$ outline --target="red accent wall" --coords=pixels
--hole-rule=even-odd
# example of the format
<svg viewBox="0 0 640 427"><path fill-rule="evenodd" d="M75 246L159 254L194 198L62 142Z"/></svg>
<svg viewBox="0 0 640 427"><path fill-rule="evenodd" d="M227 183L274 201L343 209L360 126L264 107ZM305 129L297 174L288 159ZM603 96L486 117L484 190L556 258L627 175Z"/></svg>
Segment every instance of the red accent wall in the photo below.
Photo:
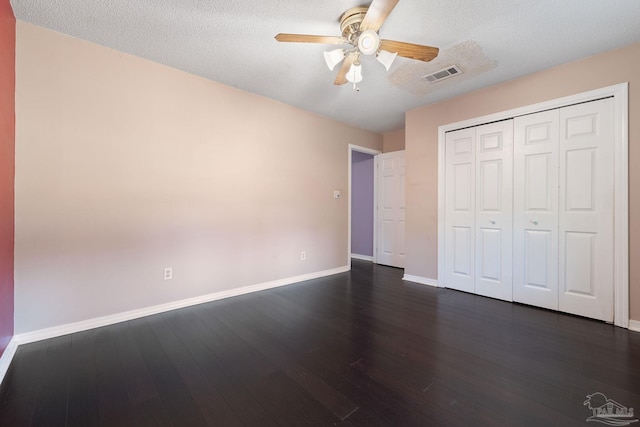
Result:
<svg viewBox="0 0 640 427"><path fill-rule="evenodd" d="M9 0L0 0L0 354L1 356L14 333L14 187L15 165L15 60L16 22Z"/></svg>

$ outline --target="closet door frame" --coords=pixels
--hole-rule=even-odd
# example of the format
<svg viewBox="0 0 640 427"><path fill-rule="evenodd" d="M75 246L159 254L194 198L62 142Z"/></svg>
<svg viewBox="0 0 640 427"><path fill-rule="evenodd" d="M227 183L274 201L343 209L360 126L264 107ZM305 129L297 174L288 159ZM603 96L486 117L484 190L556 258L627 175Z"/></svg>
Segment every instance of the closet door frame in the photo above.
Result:
<svg viewBox="0 0 640 427"><path fill-rule="evenodd" d="M629 245L628 204L628 82L619 84L506 111L440 126L438 132L438 214L440 219L438 225L438 287L446 287L444 256L445 252L444 226L445 210L445 190L446 186L445 167L445 138L446 132L543 111L611 97L614 101L614 228L614 325L625 328L629 328Z"/></svg>

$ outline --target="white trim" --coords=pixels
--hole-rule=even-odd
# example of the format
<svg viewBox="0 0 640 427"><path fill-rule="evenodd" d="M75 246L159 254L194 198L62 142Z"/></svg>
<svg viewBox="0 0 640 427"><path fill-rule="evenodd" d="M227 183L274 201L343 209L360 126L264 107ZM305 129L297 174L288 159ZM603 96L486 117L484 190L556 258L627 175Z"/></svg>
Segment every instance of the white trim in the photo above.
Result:
<svg viewBox="0 0 640 427"><path fill-rule="evenodd" d="M134 310L53 327L15 335L12 340L18 345L25 344L109 325L182 308L218 300L288 285L346 272L350 270L349 264L338 268L292 277L234 289L181 300Z"/></svg>
<svg viewBox="0 0 640 427"><path fill-rule="evenodd" d="M357 259L367 261L374 262L374 257L372 256L363 255L359 254L351 253L350 255L351 259Z"/></svg>
<svg viewBox="0 0 640 427"><path fill-rule="evenodd" d="M433 279L417 276L405 274L402 279L402 280L407 281L429 286L438 287L438 281Z"/></svg>
<svg viewBox="0 0 640 427"><path fill-rule="evenodd" d="M352 144L348 144L348 149L348 227L347 265L350 265L351 259L351 251L352 247L351 236L352 231L351 227L352 215L352 211L351 207L352 201L352 153L355 151L376 156L382 153L380 151ZM378 171L377 164L377 160L374 156L374 178L373 176L374 198L373 251L374 255L372 261L376 262L375 256L376 252L377 238L377 177Z"/></svg>
<svg viewBox="0 0 640 427"><path fill-rule="evenodd" d="M378 150L365 147L352 144L349 144L349 147L350 151L357 151L362 153L369 154L374 156L382 153L382 152Z"/></svg>
<svg viewBox="0 0 640 427"><path fill-rule="evenodd" d="M628 215L629 209L628 194L628 82L619 86L614 97L614 121L615 129L614 154L615 158L614 163L614 295L614 325L625 328L629 327L629 220Z"/></svg>
<svg viewBox="0 0 640 427"><path fill-rule="evenodd" d="M438 130L438 268L438 282L440 287L445 287L444 253L445 211L444 201L445 181L445 136L446 132L528 114L608 97L614 97L615 149L614 218L614 325L627 328L629 324L628 314L629 310L629 258L628 241L629 237L628 220L628 82L619 84L523 107L440 126Z"/></svg>
<svg viewBox="0 0 640 427"><path fill-rule="evenodd" d="M629 330L631 330L636 332L640 332L640 321L628 319L629 324L628 326Z"/></svg>
<svg viewBox="0 0 640 427"><path fill-rule="evenodd" d="M445 218L446 214L445 209L445 147L446 133L443 125L438 128L438 211L437 258L437 282L439 287L445 288L445 238Z"/></svg>
<svg viewBox="0 0 640 427"><path fill-rule="evenodd" d="M0 358L0 384L1 384L9 368L18 346L17 341L16 343L15 337L12 337L9 342L2 355Z"/></svg>

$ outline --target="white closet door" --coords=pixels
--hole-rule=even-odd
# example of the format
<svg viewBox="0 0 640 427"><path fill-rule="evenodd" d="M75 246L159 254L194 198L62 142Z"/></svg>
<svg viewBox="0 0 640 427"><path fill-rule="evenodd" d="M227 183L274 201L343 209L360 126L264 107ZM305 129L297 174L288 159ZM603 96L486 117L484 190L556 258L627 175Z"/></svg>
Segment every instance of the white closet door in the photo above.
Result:
<svg viewBox="0 0 640 427"><path fill-rule="evenodd" d="M513 188L513 119L476 127L476 148L475 165L476 169L475 190L476 203L475 232L475 294L512 301L512 202Z"/></svg>
<svg viewBox="0 0 640 427"><path fill-rule="evenodd" d="M561 311L607 321L613 321L613 265L614 249L613 222L614 156L613 99L606 99L560 109L560 170L559 177L560 193L559 238L560 242L559 307Z"/></svg>
<svg viewBox="0 0 640 427"><path fill-rule="evenodd" d="M558 109L515 118L514 124L514 176L513 279L513 297L515 301L555 310L558 310L558 181L559 111Z"/></svg>
<svg viewBox="0 0 640 427"><path fill-rule="evenodd" d="M471 128L447 133L445 159L446 163L445 218L445 278L447 287L468 292L475 292L474 280L475 274L474 256L475 242L475 129Z"/></svg>
<svg viewBox="0 0 640 427"><path fill-rule="evenodd" d="M405 264L405 172L406 168L405 151L399 151L377 155L376 159L378 170L378 195L377 238L376 263L402 268Z"/></svg>

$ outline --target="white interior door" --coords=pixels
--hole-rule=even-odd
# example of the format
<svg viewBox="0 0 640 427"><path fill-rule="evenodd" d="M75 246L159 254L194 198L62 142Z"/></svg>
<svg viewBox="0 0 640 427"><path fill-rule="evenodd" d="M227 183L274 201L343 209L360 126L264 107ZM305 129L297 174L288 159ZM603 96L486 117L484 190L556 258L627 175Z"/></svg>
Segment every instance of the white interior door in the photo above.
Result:
<svg viewBox="0 0 640 427"><path fill-rule="evenodd" d="M376 262L380 264L404 268L405 252L405 172L406 168L405 151L397 151L376 156L378 171L378 185L377 189L378 195Z"/></svg>
<svg viewBox="0 0 640 427"><path fill-rule="evenodd" d="M560 109L560 167L559 179L560 193L559 238L560 244L559 307L561 311L607 321L613 321L613 268L614 246L613 223L614 189L614 151L613 100L611 98L568 107Z"/></svg>
<svg viewBox="0 0 640 427"><path fill-rule="evenodd" d="M514 118L514 192L513 297L515 301L555 310L558 310L558 162L559 140L559 109Z"/></svg>
<svg viewBox="0 0 640 427"><path fill-rule="evenodd" d="M445 160L446 164L445 217L445 283L448 288L469 292L475 292L475 265L474 261L475 241L475 129L471 128L447 133L446 138Z"/></svg>
<svg viewBox="0 0 640 427"><path fill-rule="evenodd" d="M475 166L476 170L475 189L476 208L475 213L475 294L511 301L512 297L512 230L513 210L512 206L513 186L513 119L476 127L476 135Z"/></svg>

